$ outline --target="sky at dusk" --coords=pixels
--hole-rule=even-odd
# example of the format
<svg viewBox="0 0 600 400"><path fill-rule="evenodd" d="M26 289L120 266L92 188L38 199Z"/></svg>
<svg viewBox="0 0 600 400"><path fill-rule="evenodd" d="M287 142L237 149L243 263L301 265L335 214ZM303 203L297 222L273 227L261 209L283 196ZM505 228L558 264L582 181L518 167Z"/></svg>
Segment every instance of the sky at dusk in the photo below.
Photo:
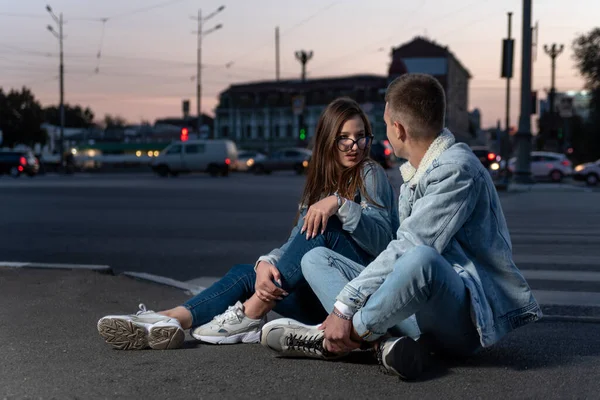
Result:
<svg viewBox="0 0 600 400"><path fill-rule="evenodd" d="M520 62L522 27L522 0L424 0L416 1L372 0L368 1L214 0L49 0L53 11L64 15L65 89L65 102L91 107L99 120L106 114L120 115L133 123L168 116L181 116L181 99L190 99L194 111L196 94L196 22L191 19L201 6L204 17L224 4L224 10L205 22L204 31L222 23L224 27L204 37L202 81L203 85L202 110L211 115L218 102L218 94L233 83L275 79L274 29L280 26L281 78L300 77L300 64L293 55L296 50L313 50L314 56L307 66L309 78L367 73L387 75L391 49L409 41L416 35L423 36L449 48L474 77L470 80L469 109L480 108L484 127L495 124L497 119L504 119L505 81L500 78L501 40L507 36L507 12L513 11L513 36L516 40L515 78L512 84L511 122L516 125L520 100ZM0 85L4 90L29 86L44 106L58 103L58 41L46 28L54 22L42 0L0 0ZM565 44L565 50L557 59L556 85L558 91L583 89L583 82L574 66L571 44L577 34L584 33L599 25L600 4L599 0L533 0L533 24L539 23L537 58L533 65L533 87L542 98L550 85L550 58L544 53L543 44Z"/></svg>

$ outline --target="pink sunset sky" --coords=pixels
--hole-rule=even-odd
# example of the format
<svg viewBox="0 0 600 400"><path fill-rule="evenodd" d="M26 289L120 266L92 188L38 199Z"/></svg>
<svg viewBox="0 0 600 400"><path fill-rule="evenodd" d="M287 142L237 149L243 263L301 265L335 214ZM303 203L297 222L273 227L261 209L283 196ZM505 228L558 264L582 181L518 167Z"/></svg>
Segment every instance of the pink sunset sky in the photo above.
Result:
<svg viewBox="0 0 600 400"><path fill-rule="evenodd" d="M500 78L501 40L507 36L507 12L513 12L513 36L516 40L515 78L512 85L512 124L518 121L522 19L522 0L426 0L416 1L357 0L323 1L257 0L201 1L193 0L51 0L50 4L55 13L63 12L65 20L65 102L91 107L99 120L106 114L119 114L132 123L168 116L181 116L181 99L191 99L191 109L195 111L196 36L191 32L197 28L190 16L197 15L198 6L206 16L223 4L227 8L205 23L205 30L222 23L224 27L204 37L202 111L211 115L216 106L218 93L235 83L275 79L274 29L279 25L281 34L281 78L300 77L300 64L293 58L296 50L313 50L314 56L308 65L308 78L366 73L387 75L391 49L420 35L448 47L471 73L469 109L480 108L484 127L504 118L505 81ZM4 90L29 86L44 105L56 104L58 100L58 40L45 28L54 21L46 11L46 2L39 0L0 0L0 85ZM543 44L565 44L565 50L557 60L557 91L583 89L583 81L574 66L571 44L577 34L587 32L599 25L600 3L596 0L577 0L570 2L554 0L533 0L533 24L539 23L537 58L533 65L533 87L542 98L550 84L550 59L543 51Z"/></svg>

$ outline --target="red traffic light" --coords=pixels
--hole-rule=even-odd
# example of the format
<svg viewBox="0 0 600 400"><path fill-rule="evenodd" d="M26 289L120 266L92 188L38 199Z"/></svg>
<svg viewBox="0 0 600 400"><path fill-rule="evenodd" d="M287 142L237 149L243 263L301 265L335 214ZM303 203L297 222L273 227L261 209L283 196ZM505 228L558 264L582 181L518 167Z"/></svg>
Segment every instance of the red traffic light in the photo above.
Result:
<svg viewBox="0 0 600 400"><path fill-rule="evenodd" d="M181 133L181 137L180 135L181 141L186 141L188 140L188 136L189 132L188 128L182 128Z"/></svg>

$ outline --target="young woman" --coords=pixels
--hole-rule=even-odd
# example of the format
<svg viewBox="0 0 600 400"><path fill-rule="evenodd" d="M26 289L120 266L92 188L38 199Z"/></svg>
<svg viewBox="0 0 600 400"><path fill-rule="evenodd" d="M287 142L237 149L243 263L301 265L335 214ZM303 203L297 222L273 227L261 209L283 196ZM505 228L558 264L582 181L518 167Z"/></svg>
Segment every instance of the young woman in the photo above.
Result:
<svg viewBox="0 0 600 400"><path fill-rule="evenodd" d="M320 323L327 316L323 308L303 277L301 269L301 258L314 247L326 247L362 265L366 265L382 251L395 236L398 220L395 194L383 169L368 158L372 136L370 123L358 103L348 98L339 98L330 103L321 116L315 131L313 152L295 225L287 242L282 246L259 258L255 265L236 265L221 279L182 305L162 312L147 311L143 303L136 315L112 315L101 318L97 325L100 335L116 349L170 349L180 347L185 338L184 329L191 329L192 336L201 341L218 344L258 342L261 327L268 312L273 309L280 314L310 324Z"/></svg>

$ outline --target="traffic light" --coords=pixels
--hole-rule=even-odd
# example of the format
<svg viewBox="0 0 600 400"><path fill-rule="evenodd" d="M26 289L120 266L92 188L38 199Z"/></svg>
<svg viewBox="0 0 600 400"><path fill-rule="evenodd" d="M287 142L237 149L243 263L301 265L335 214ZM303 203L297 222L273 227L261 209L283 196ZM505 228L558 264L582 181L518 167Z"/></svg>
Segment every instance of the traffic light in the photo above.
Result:
<svg viewBox="0 0 600 400"><path fill-rule="evenodd" d="M306 138L306 130L303 126L300 130L300 132L299 136L300 140L305 140Z"/></svg>
<svg viewBox="0 0 600 400"><path fill-rule="evenodd" d="M188 128L182 128L181 131L180 140L183 141L187 141L189 137L189 132Z"/></svg>

